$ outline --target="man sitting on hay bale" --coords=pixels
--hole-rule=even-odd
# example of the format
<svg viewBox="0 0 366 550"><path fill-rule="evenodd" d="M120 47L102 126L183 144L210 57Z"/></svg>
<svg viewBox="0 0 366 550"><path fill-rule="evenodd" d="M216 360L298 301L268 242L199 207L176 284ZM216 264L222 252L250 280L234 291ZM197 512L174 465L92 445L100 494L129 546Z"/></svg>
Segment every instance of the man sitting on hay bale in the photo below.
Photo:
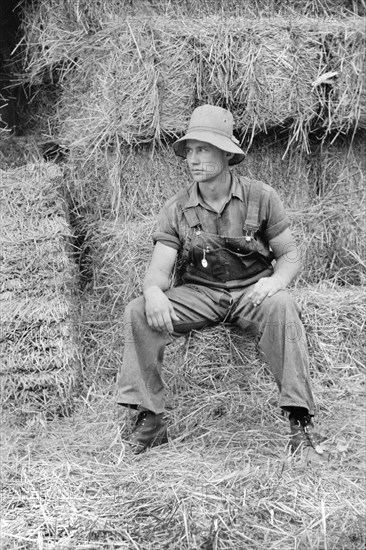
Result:
<svg viewBox="0 0 366 550"><path fill-rule="evenodd" d="M163 206L154 235L155 247L143 286L143 295L130 303L125 310L125 355L118 379L118 403L139 410L136 425L127 441L135 454L167 441L167 430L163 419L164 405L164 387L161 376L164 347L172 338L221 323L231 324L254 331L259 335L259 345L270 366L279 389L279 405L289 416L291 435L290 445L293 453L304 449L308 455L318 456L312 435L314 404L310 381L308 353L304 328L299 317L299 308L285 289L298 273L300 262L282 202L274 189L261 182L232 175L228 167L241 162L245 156L233 134L233 118L230 112L220 107L203 105L193 112L186 135L174 143L175 154L186 159L194 184L179 192ZM182 285L171 288L172 274L179 255L182 260Z"/></svg>

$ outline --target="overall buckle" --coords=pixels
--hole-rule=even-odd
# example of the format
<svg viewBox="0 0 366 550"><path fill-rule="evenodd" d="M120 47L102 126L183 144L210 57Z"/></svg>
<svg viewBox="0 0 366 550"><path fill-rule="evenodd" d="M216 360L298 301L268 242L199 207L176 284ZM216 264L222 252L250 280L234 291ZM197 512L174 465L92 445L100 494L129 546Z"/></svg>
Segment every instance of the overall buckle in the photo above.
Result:
<svg viewBox="0 0 366 550"><path fill-rule="evenodd" d="M254 230L247 229L243 229L245 238L247 242L251 242L249 241L254 240L254 238L256 231Z"/></svg>

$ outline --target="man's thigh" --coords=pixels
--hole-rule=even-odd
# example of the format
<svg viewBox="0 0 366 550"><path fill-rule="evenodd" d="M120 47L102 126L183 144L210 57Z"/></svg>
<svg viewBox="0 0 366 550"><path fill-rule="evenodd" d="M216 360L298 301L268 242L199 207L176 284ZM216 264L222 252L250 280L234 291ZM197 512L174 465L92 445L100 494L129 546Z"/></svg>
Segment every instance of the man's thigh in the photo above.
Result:
<svg viewBox="0 0 366 550"><path fill-rule="evenodd" d="M170 289L165 293L173 305L174 310L180 321L174 323L174 332L179 334L188 332L191 330L199 330L209 326L212 326L220 322L224 319L231 302L230 294L226 291L211 289L200 285L186 284Z"/></svg>
<svg viewBox="0 0 366 550"><path fill-rule="evenodd" d="M230 322L249 328L250 326L258 328L264 324L268 323L269 320L274 318L277 322L288 320L293 317L298 317L299 309L292 297L286 290L282 290L270 297L266 297L259 306L254 306L248 297L252 287L248 287L243 293L233 296L234 302L234 306L231 311Z"/></svg>

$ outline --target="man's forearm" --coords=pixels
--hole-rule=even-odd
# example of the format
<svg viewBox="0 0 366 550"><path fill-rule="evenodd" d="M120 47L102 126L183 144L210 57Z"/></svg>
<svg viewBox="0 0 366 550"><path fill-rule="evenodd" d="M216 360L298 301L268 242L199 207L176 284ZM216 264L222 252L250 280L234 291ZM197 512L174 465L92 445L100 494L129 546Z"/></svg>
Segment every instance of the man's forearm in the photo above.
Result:
<svg viewBox="0 0 366 550"><path fill-rule="evenodd" d="M147 274L143 282L143 291L144 295L151 289L159 289L164 292L166 290L170 287L170 278L164 273L160 272L160 273Z"/></svg>
<svg viewBox="0 0 366 550"><path fill-rule="evenodd" d="M278 279L282 281L284 288L288 286L297 276L301 269L301 262L297 259L294 261L290 261L287 257L283 256L276 260L274 268L274 272L273 276L277 277Z"/></svg>

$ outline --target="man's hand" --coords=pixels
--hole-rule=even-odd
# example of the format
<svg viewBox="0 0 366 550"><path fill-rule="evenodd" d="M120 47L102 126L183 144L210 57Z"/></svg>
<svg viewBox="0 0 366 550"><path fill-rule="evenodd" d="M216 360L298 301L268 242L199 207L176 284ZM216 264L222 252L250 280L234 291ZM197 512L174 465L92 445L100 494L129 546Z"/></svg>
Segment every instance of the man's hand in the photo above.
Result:
<svg viewBox="0 0 366 550"><path fill-rule="evenodd" d="M254 306L260 305L265 298L272 296L281 290L285 289L286 285L285 286L284 282L275 274L270 277L263 277L257 281L248 297L252 302Z"/></svg>
<svg viewBox="0 0 366 550"><path fill-rule="evenodd" d="M145 311L148 324L153 329L163 332L173 332L173 321L179 321L179 319L175 313L172 304L162 290L156 286L148 288L144 293L145 301Z"/></svg>
<svg viewBox="0 0 366 550"><path fill-rule="evenodd" d="M301 266L301 263L298 249L289 228L287 228L274 239L268 242L273 251L276 261L274 268L274 273L272 276L259 279L247 297L251 300L254 306L259 306L266 297L271 297L279 291L285 289L295 277L298 273Z"/></svg>

